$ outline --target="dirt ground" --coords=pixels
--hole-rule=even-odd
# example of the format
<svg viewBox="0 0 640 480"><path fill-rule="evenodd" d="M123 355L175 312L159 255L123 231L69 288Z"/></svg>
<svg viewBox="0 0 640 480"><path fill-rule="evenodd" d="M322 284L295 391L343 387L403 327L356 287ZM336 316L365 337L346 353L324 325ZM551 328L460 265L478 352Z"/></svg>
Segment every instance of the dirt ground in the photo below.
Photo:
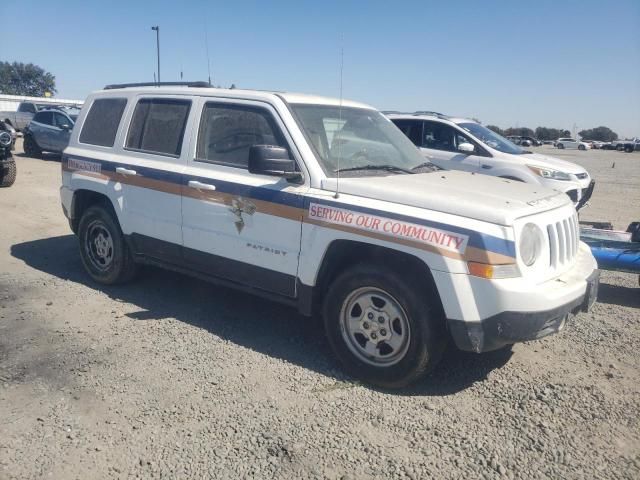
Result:
<svg viewBox="0 0 640 480"><path fill-rule="evenodd" d="M592 312L575 317L560 334L503 351L480 355L448 351L440 367L420 384L404 391L385 392L355 383L340 373L318 325L287 308L173 273L148 268L134 284L109 288L97 285L83 271L76 242L61 211L58 194L60 167L58 158L33 159L25 157L17 146L18 179L13 187L0 190L0 479L186 478L429 478L590 479L640 478L640 372L640 292L637 275L603 272L599 300ZM640 153L558 151L544 146L540 150L585 165L598 183L582 219L612 221L619 229L640 218Z"/></svg>

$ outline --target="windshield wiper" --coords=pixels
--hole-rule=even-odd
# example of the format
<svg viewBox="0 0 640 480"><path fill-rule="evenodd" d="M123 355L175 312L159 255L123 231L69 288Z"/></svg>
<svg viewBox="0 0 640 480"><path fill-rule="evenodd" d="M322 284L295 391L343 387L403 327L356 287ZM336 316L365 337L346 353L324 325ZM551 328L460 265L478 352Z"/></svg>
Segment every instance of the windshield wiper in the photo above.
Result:
<svg viewBox="0 0 640 480"><path fill-rule="evenodd" d="M425 162L411 168L411 169L414 173L417 170L428 167L433 171L441 170L441 168L440 168L431 162Z"/></svg>
<svg viewBox="0 0 640 480"><path fill-rule="evenodd" d="M380 165L369 164L367 165L357 166L337 169L333 172L345 172L349 171L372 170L380 170L394 172L400 172L410 174L415 173L410 170L388 164Z"/></svg>

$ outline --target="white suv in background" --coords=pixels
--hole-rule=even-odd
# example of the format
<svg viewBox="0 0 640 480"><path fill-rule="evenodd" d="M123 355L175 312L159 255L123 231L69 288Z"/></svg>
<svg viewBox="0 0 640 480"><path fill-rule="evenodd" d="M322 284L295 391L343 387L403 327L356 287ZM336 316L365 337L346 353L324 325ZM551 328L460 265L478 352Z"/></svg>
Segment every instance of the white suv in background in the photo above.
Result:
<svg viewBox="0 0 640 480"><path fill-rule="evenodd" d="M426 159L441 168L449 170L460 170L499 177L534 184L539 184L565 193L570 197L577 209L581 208L591 197L595 183L584 168L571 162L529 151L517 145L475 121L462 118L453 118L437 113L419 113L413 114L387 113L390 119L420 150Z"/></svg>

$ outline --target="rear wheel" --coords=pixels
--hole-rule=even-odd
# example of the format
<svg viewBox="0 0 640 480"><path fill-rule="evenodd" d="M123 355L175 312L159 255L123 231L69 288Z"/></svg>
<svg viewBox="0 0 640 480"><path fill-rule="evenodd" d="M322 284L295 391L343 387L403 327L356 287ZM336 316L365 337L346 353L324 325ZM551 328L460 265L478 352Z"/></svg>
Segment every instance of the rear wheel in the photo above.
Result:
<svg viewBox="0 0 640 480"><path fill-rule="evenodd" d="M0 173L0 187L8 187L12 185L15 181L17 173L17 169L16 166L15 161L10 161L7 166L6 164L4 169L4 173Z"/></svg>
<svg viewBox="0 0 640 480"><path fill-rule="evenodd" d="M584 145L580 145L579 144L578 149L583 151L587 149L586 148Z"/></svg>
<svg viewBox="0 0 640 480"><path fill-rule="evenodd" d="M382 267L365 264L360 264L345 271L333 283L324 300L323 313L326 333L335 354L350 374L369 383L388 388L398 388L408 385L427 373L439 360L446 344L446 337L443 320L439 318L427 292L416 288L416 282L410 282L393 270Z"/></svg>
<svg viewBox="0 0 640 480"><path fill-rule="evenodd" d="M558 149L564 149L564 145L560 143L558 143L557 146Z"/></svg>
<svg viewBox="0 0 640 480"><path fill-rule="evenodd" d="M24 150L26 155L34 158L38 158L42 156L42 149L38 146L36 142L31 135L26 135L24 139Z"/></svg>
<svg viewBox="0 0 640 480"><path fill-rule="evenodd" d="M109 207L104 204L90 206L81 217L78 229L78 234L81 258L85 268L92 278L96 281L103 284L114 284L123 283L132 279L135 275L137 269L130 250L125 240L117 220Z"/></svg>

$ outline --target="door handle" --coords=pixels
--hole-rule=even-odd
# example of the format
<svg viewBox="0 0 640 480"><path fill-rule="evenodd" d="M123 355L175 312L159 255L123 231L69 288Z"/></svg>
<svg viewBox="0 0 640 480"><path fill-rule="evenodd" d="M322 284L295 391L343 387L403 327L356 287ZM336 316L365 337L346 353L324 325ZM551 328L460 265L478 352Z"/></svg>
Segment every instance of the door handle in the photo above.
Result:
<svg viewBox="0 0 640 480"><path fill-rule="evenodd" d="M124 175L128 175L133 176L137 175L137 172L134 170L121 167L116 167L116 173Z"/></svg>
<svg viewBox="0 0 640 480"><path fill-rule="evenodd" d="M192 180L188 182L188 186L195 189L200 190L216 191L216 188L214 185L208 184L193 180Z"/></svg>

